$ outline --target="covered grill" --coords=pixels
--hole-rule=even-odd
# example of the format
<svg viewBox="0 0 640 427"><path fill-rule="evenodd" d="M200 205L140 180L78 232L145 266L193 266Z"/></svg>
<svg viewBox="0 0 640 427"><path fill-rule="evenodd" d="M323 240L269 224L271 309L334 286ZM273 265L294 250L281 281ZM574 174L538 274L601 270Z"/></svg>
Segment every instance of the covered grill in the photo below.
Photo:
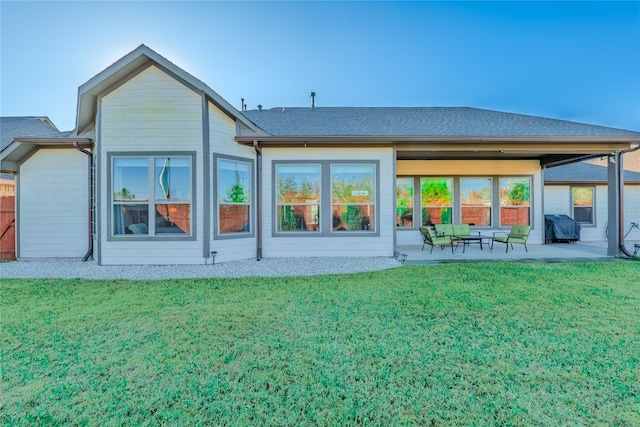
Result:
<svg viewBox="0 0 640 427"><path fill-rule="evenodd" d="M555 241L565 241L567 242L580 240L581 224L570 217L566 215L550 214L545 214L545 242L548 243Z"/></svg>

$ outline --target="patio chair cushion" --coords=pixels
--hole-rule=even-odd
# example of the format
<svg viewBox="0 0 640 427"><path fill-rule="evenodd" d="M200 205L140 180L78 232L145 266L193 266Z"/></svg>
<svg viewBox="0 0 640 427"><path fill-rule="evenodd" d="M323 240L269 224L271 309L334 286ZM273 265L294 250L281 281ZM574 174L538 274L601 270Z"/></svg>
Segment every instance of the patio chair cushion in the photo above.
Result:
<svg viewBox="0 0 640 427"><path fill-rule="evenodd" d="M435 224L435 231L438 236L445 236L447 237L452 236L467 237L471 236L470 225L468 224Z"/></svg>
<svg viewBox="0 0 640 427"><path fill-rule="evenodd" d="M454 236L465 237L470 237L471 233L469 224L453 224L452 226L453 230L453 234Z"/></svg>
<svg viewBox="0 0 640 427"><path fill-rule="evenodd" d="M439 236L453 236L453 225L451 224L435 224L435 231L438 237Z"/></svg>

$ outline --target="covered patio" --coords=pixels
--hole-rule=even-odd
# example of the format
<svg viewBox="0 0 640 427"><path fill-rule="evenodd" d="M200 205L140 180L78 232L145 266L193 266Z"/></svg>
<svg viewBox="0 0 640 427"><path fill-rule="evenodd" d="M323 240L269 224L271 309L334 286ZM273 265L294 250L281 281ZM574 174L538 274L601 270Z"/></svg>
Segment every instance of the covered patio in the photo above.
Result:
<svg viewBox="0 0 640 427"><path fill-rule="evenodd" d="M621 259L607 254L608 242L586 243L577 242L573 243L527 244L527 252L523 245L516 245L506 253L504 244L495 243L492 251L485 243L481 251L479 244L468 245L463 252L463 248L461 244L452 252L450 247L435 247L431 254L429 245L422 250L422 245L410 245L398 246L398 253L406 255L405 264L444 263L458 262L527 261L558 262L565 261L596 261ZM625 245L628 251L633 253L635 244L640 244L640 241L625 241Z"/></svg>

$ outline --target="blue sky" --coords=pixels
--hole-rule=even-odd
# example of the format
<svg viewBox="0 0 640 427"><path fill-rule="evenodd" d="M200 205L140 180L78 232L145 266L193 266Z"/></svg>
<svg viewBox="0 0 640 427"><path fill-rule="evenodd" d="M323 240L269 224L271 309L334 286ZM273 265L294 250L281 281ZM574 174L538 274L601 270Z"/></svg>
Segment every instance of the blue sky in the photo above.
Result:
<svg viewBox="0 0 640 427"><path fill-rule="evenodd" d="M239 110L242 97L249 108L309 106L309 92L316 91L316 106L467 106L564 119L640 131L640 2L454 2L246 2L180 1L102 2L98 1L42 2L0 1L0 112L1 116L48 115L61 130L74 129L78 87L103 69L143 43L210 86Z"/></svg>

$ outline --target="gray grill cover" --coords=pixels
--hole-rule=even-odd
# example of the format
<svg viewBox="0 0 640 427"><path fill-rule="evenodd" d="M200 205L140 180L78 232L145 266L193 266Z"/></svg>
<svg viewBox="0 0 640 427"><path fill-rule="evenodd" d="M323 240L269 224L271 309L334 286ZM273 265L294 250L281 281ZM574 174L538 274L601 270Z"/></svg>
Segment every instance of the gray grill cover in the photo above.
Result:
<svg viewBox="0 0 640 427"><path fill-rule="evenodd" d="M581 224L577 222L573 219L566 215L561 215L547 214L545 217L545 239L547 243L554 240L567 240L576 241L580 239Z"/></svg>

